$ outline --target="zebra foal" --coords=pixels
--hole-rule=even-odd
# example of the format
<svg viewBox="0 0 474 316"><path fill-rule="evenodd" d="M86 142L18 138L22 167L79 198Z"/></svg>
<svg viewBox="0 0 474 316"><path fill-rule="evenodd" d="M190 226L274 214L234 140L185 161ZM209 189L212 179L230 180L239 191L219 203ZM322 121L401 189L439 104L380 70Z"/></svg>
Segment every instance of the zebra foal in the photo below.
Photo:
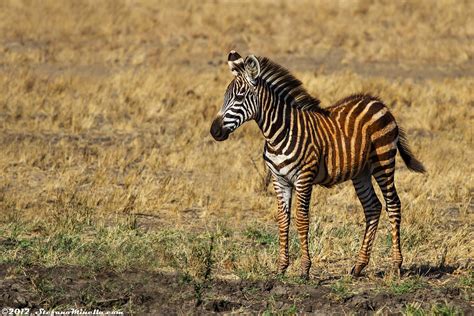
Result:
<svg viewBox="0 0 474 316"><path fill-rule="evenodd" d="M273 176L273 183L278 200L279 250L278 271L283 274L289 265L288 238L292 197L296 197L296 224L302 252L301 275L308 278L311 262L308 246L309 208L313 184L329 187L348 180L352 181L365 213L366 227L362 245L351 273L357 277L368 263L382 207L371 182L372 176L382 191L391 227L392 243L392 257L394 268L399 273L403 259L400 247L401 204L394 184L395 160L397 149L409 170L425 173L422 163L416 159L409 149L405 135L386 106L377 98L364 94L358 94L347 97L326 108L321 108L319 100L308 94L300 82L289 71L264 57L249 56L244 59L236 51L231 51L228 57L228 65L234 76L225 93L223 105L212 124L210 131L215 140L222 141L247 120L255 120L265 139L263 157Z"/></svg>

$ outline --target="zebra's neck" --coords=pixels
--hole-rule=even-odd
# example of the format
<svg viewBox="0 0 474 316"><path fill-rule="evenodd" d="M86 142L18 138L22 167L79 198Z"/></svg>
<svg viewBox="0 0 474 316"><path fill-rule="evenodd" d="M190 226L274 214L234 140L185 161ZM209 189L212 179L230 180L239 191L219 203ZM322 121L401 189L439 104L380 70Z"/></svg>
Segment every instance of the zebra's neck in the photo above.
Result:
<svg viewBox="0 0 474 316"><path fill-rule="evenodd" d="M259 100L259 105L255 118L270 147L276 148L289 137L297 137L297 132L292 134L292 124L297 122L301 118L313 117L312 121L317 125L315 118L319 115L326 115L327 111L319 106L320 101L309 94L303 87L301 82L286 69L264 57L260 57L261 70L261 74L257 84L257 92Z"/></svg>
<svg viewBox="0 0 474 316"><path fill-rule="evenodd" d="M279 144L284 143L290 135L292 117L293 119L298 115L302 115L302 110L297 109L292 102L295 102L293 98L290 98L288 94L276 91L268 84L263 83L258 87L259 103L259 110L256 116L256 121L270 148L275 148L279 146Z"/></svg>

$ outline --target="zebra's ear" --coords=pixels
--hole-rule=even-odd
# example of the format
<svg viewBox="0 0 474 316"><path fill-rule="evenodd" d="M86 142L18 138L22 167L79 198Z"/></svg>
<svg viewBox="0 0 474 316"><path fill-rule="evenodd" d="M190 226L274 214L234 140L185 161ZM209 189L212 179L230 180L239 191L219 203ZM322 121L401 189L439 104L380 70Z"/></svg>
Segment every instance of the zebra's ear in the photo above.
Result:
<svg viewBox="0 0 474 316"><path fill-rule="evenodd" d="M236 51L233 50L229 52L228 59L228 65L231 72L236 76L237 76L244 71L244 61L242 58Z"/></svg>
<svg viewBox="0 0 474 316"><path fill-rule="evenodd" d="M245 75L250 82L255 85L258 77L260 76L261 69L260 67L260 63L256 56L252 55L250 55L245 58L244 64L245 70Z"/></svg>

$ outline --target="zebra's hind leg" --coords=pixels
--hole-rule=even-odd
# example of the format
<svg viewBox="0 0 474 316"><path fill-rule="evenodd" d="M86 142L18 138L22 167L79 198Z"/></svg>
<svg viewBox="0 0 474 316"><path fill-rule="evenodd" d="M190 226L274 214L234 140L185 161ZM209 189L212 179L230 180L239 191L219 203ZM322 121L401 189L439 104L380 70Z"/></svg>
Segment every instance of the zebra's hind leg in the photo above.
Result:
<svg viewBox="0 0 474 316"><path fill-rule="evenodd" d="M377 228L381 212L382 206L374 190L371 180L371 176L369 172L365 172L365 173L354 179L352 181L358 197L363 207L366 221L366 227L362 244L355 264L350 273L355 276L359 276L361 272L369 262L372 246L374 241Z"/></svg>
<svg viewBox="0 0 474 316"><path fill-rule="evenodd" d="M279 238L279 250L278 269L278 273L284 274L286 270L289 265L289 260L288 241L290 220L291 204L292 192L292 188L289 184L279 180L279 179L274 176L273 181L275 191L277 195L278 203L278 214Z"/></svg>
<svg viewBox="0 0 474 316"><path fill-rule="evenodd" d="M391 226L392 246L392 254L393 268L395 273L400 277L401 271L401 267L403 260L400 243L400 234L401 212L401 204L394 183L394 163L393 168L389 168L373 175L374 176L383 194L386 204L386 208Z"/></svg>

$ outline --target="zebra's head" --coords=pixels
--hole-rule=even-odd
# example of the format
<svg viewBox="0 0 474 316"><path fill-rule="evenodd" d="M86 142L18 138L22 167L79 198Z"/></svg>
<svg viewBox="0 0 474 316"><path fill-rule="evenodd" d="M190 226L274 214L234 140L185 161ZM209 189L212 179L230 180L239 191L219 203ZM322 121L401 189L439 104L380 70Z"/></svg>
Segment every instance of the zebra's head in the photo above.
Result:
<svg viewBox="0 0 474 316"><path fill-rule="evenodd" d="M218 141L226 140L231 133L246 121L254 119L257 112L258 102L257 93L256 89L260 72L260 62L254 55L250 55L243 59L236 51L230 51L228 58L228 64L231 71L235 77L229 85L224 97L224 103L221 109L217 115L211 126L210 132L214 139Z"/></svg>

